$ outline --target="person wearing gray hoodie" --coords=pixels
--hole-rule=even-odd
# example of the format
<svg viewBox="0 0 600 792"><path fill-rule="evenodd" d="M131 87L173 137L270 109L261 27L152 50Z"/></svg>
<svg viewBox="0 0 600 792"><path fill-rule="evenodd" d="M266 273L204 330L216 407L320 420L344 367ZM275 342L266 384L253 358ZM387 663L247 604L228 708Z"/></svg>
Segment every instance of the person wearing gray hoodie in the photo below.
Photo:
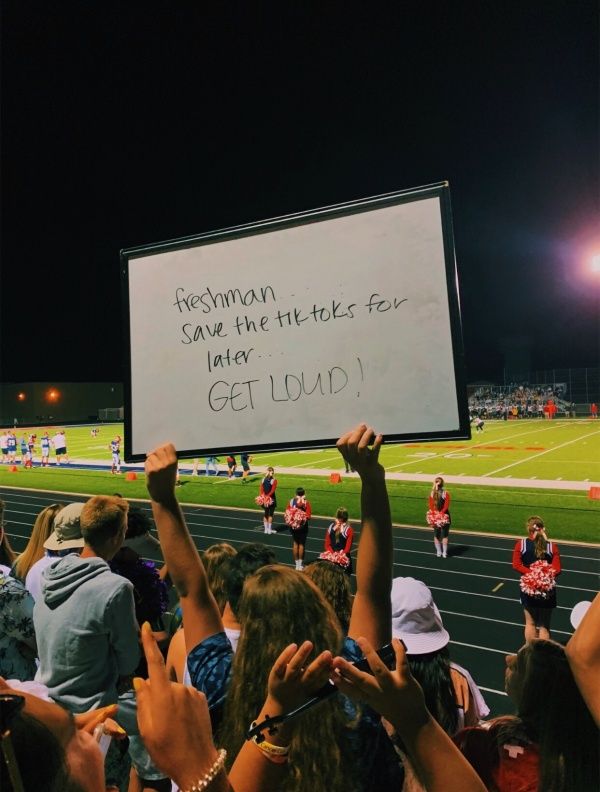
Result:
<svg viewBox="0 0 600 792"><path fill-rule="evenodd" d="M72 554L58 559L44 570L41 585L42 595L35 604L33 617L38 644L40 665L35 679L47 686L51 697L75 713L117 702L119 685L133 673L139 660L138 627L135 616L132 584L126 579L111 572L108 563L121 546L126 531L128 502L119 497L95 496L85 503L80 515L81 533L85 543L80 556Z"/></svg>

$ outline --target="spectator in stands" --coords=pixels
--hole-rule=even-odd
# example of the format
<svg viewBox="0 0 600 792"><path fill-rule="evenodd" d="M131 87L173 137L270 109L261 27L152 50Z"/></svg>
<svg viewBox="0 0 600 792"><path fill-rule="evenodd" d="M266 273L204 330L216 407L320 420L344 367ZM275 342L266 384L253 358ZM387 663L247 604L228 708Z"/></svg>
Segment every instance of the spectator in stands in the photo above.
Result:
<svg viewBox="0 0 600 792"><path fill-rule="evenodd" d="M229 567L228 563L237 553L236 549L228 543L222 542L208 547L201 555L206 571L210 587L219 607L222 615L227 602L227 583L226 574Z"/></svg>
<svg viewBox="0 0 600 792"><path fill-rule="evenodd" d="M16 558L16 554L11 547L5 528L4 518L5 506L5 502L0 499L0 572L4 572L8 576Z"/></svg>
<svg viewBox="0 0 600 792"><path fill-rule="evenodd" d="M408 662L413 675L422 687L428 709L447 733L452 735L465 726L473 726L490 713L481 693L468 671L450 660L448 647L450 636L444 628L441 616L430 590L423 582L410 577L398 577L393 580L391 597L392 609L392 635L402 640L406 649Z"/></svg>
<svg viewBox="0 0 600 792"><path fill-rule="evenodd" d="M569 664L579 689L596 724L600 729L600 687L597 682L600 675L600 594L597 594L590 607L586 611L574 634L566 646L566 653Z"/></svg>
<svg viewBox="0 0 600 792"><path fill-rule="evenodd" d="M232 677L223 729L223 740L234 755L244 741L244 734L250 720L282 712L271 700L267 710L259 711L267 684L268 669L290 638L295 639L294 652L306 633L314 637L315 651L340 647L343 638L334 612L310 580L283 566L275 565L263 568L246 581L240 604L241 636L232 666L231 646L226 638L217 605L209 589L205 573L174 495L175 449L165 445L149 454L146 462L147 480L157 527L170 572L181 595L190 675L195 687L205 692L215 722L225 698L230 672ZM278 788L346 790L355 765L359 786L399 787L399 767L378 719L365 709L351 728L347 728L357 712L347 713L337 701L330 701L269 738L290 761L277 767L284 777ZM367 635L377 647L389 641L391 620L389 595L391 580L391 521L383 468L377 462L382 438L363 425L341 438L337 445L359 474L363 483L363 523L357 568L357 590L350 623L349 638L344 641L345 654L352 659L361 657L353 636ZM351 764L338 763L342 755Z"/></svg>
<svg viewBox="0 0 600 792"><path fill-rule="evenodd" d="M237 550L227 543L219 543L209 546L201 555L205 567L210 588L217 603L222 616L227 603L227 578L228 562L237 555ZM173 636L168 647L167 666L169 677L174 681L185 682L189 683L189 676L187 672L187 663L185 647L185 637L183 624ZM234 651L239 633L239 628L234 635L229 635Z"/></svg>
<svg viewBox="0 0 600 792"><path fill-rule="evenodd" d="M152 534L152 520L143 508L136 504L130 503L127 515L127 531L123 543L123 547L127 547L133 551L138 555L146 559L163 559L160 543L156 537ZM165 577L167 573L166 566L161 566L160 570L161 578ZM114 493L117 497L121 496Z"/></svg>
<svg viewBox="0 0 600 792"><path fill-rule="evenodd" d="M80 519L83 503L75 502L64 507L55 515L53 523L53 531L43 543L45 554L32 565L25 578L25 586L36 602L41 597L42 577L44 570L58 559L71 554L79 555L84 546L84 542L81 532Z"/></svg>
<svg viewBox="0 0 600 792"><path fill-rule="evenodd" d="M321 591L333 609L339 621L343 634L347 635L349 627L353 599L349 576L341 566L326 560L316 560L306 566L305 573Z"/></svg>
<svg viewBox="0 0 600 792"><path fill-rule="evenodd" d="M36 644L33 620L33 610L34 602L21 581L10 576L9 566L2 564L0 568L0 676L13 679L26 680L33 679L36 669L35 659L36 655ZM2 552L5 539L4 527L0 517L0 552ZM5 505L0 501L0 511ZM11 560L5 554L3 560Z"/></svg>
<svg viewBox="0 0 600 792"><path fill-rule="evenodd" d="M550 584L550 589L540 589L538 594L533 589L524 590L523 577L521 584L520 601L524 608L525 626L525 641L537 638L550 639L550 623L552 612L557 603L556 594L556 588L553 584L553 580L561 573L561 564L559 550L555 543L548 541L547 535L542 518L538 516L532 516L527 521L528 538L517 541L514 546L512 562L513 568L523 576L530 574L532 565L539 566L545 562L548 567L547 571L552 577Z"/></svg>
<svg viewBox="0 0 600 792"><path fill-rule="evenodd" d="M45 554L44 544L54 530L54 520L58 513L64 508L63 504L57 503L46 507L37 515L30 538L24 550L17 558L14 564L12 572L13 576L24 582L33 565L42 558Z"/></svg>
<svg viewBox="0 0 600 792"><path fill-rule="evenodd" d="M85 502L80 516L81 531L85 543L81 556L69 555L54 562L42 574L42 596L35 604L34 619L39 651L40 665L36 679L47 686L51 697L75 712L83 712L93 707L116 702L118 686L126 682L138 663L139 653L132 584L122 577L111 572L108 564L121 546L127 526L127 502L116 497L97 496Z"/></svg>
<svg viewBox="0 0 600 792"><path fill-rule="evenodd" d="M276 562L275 552L262 543L248 543L240 547L236 554L225 558L221 573L225 581L226 604L222 612L223 629L231 644L232 650L236 651L241 629L239 621L239 604L245 580L262 567ZM174 636L169 647L167 666L171 679L191 683L187 667L187 660L184 629L180 629ZM207 574L209 585L217 603L220 607L218 595L213 589L207 567Z"/></svg>
<svg viewBox="0 0 600 792"><path fill-rule="evenodd" d="M13 786L6 761L0 761L0 789L7 792L17 788L29 792L103 792L106 788L102 756L98 744L90 735L96 725L105 721L111 711L106 709L100 710L84 723L75 723L72 715L56 704L20 689L11 689L4 680L0 680L0 695L5 699L1 706L7 708L2 713L2 730L9 729L11 745L14 751L16 771L22 787Z"/></svg>
<svg viewBox="0 0 600 792"><path fill-rule="evenodd" d="M516 717L500 717L486 724L486 728L468 728L457 735L456 742L488 788L502 792L518 789L552 792L571 792L600 788L598 734L592 717L578 689L568 663L564 647L552 641L534 640L525 644L516 655L506 656L505 689L517 708Z"/></svg>

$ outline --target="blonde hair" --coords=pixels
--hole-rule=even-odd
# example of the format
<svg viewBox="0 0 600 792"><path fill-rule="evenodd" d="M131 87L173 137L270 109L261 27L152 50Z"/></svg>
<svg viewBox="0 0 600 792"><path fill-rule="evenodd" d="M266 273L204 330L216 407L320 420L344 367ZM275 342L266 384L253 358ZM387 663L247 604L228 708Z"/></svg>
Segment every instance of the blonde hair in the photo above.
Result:
<svg viewBox="0 0 600 792"><path fill-rule="evenodd" d="M129 506L125 499L115 496L96 496L91 498L84 504L80 518L81 533L85 543L95 551L103 550L110 541L121 532L124 536L127 525L127 514Z"/></svg>
<svg viewBox="0 0 600 792"><path fill-rule="evenodd" d="M349 575L338 565L325 560L318 560L309 564L304 571L304 575L312 580L318 587L334 610L344 633L347 634L349 626L353 600Z"/></svg>
<svg viewBox="0 0 600 792"><path fill-rule="evenodd" d="M210 546L200 554L206 571L209 586L217 602L221 614L223 613L227 599L226 580L225 575L228 566L227 561L237 554L237 550L228 543L218 543Z"/></svg>
<svg viewBox="0 0 600 792"><path fill-rule="evenodd" d="M14 570L17 577L24 581L33 564L45 555L44 543L53 531L55 518L58 512L64 508L64 504L53 504L46 507L37 515L30 538L25 548L17 558L14 566Z"/></svg>
<svg viewBox="0 0 600 792"><path fill-rule="evenodd" d="M281 565L270 565L261 568L246 580L240 602L239 616L242 627L238 646L233 660L231 681L226 701L221 737L221 741L232 757L236 756L244 741L248 724L255 719L266 697L268 677L274 662L286 646L293 642L299 645L306 639L314 643L313 658L325 649L338 654L342 644L342 631L333 610L315 584L301 573ZM290 746L288 774L279 787L282 791L307 792L324 789L330 792L350 792L352 785L348 780L354 777L351 767L356 763L343 733L349 728L340 702L335 697L306 712L297 722Z"/></svg>
<svg viewBox="0 0 600 792"><path fill-rule="evenodd" d="M547 538L544 523L541 517L534 515L527 519L527 527L529 534L533 536L535 557L541 560L547 551Z"/></svg>

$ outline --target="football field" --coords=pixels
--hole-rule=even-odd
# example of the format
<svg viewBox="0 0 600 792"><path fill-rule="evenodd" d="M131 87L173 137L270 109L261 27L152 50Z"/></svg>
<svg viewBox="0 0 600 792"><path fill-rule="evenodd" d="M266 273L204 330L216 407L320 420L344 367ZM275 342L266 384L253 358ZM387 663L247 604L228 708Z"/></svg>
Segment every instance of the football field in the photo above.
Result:
<svg viewBox="0 0 600 792"><path fill-rule="evenodd" d="M383 446L380 457L386 469L393 521L398 525L425 526L427 499L434 475L443 475L452 494L453 531L461 530L506 535L521 535L526 518L534 513L542 515L554 539L598 543L600 536L600 500L589 498L591 488L600 483L600 421L582 420L545 421L535 420L486 422L484 433L476 433L470 441L417 443ZM205 476L204 460L199 459L193 476L193 460L180 460L181 485L176 492L182 504L196 504L259 510L254 501L262 474L268 464L276 467L281 505L294 495L296 486L306 487L316 515L332 515L341 504L349 509L354 520L360 509L360 488L357 474L346 474L341 457L334 448L319 450L252 454L250 479L242 482L239 466L236 477L228 480L224 455L219 458L219 476ZM123 433L123 424L101 424L95 437L91 435L92 426L71 426L65 427L70 464L57 466L52 452L49 467L40 469L39 440L43 429L33 429L38 436L33 469L0 465L0 486L89 495L119 492L130 499L147 499L142 465L121 467L132 475L111 476L110 439ZM339 483L330 483L330 473L342 474ZM28 431L21 427L19 436Z"/></svg>
<svg viewBox="0 0 600 792"><path fill-rule="evenodd" d="M471 441L449 441L383 445L380 458L387 472L409 477L414 474L492 478L503 478L509 486L512 479L528 479L533 487L539 481L557 482L564 481L600 483L600 421L584 420L561 420L549 421L532 419L519 421L487 421L483 432L474 432ZM123 424L101 424L97 436L93 437L89 426L67 426L68 453L72 461L84 460L105 464L110 464L109 442L117 435L124 436ZM261 453L253 455L253 469L267 467L304 469L307 473L326 470L337 471L344 466L335 448L317 450ZM35 460L39 462L39 445L40 429L20 428L18 436L33 430L38 436Z"/></svg>

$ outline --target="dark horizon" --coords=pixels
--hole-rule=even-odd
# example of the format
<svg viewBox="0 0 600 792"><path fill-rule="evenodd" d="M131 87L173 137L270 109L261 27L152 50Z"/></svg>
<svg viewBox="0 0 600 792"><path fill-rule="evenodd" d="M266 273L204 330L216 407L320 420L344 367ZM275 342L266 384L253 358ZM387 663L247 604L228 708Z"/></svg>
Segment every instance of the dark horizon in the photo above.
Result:
<svg viewBox="0 0 600 792"><path fill-rule="evenodd" d="M531 2L520 8L468 6L450 9L435 2L386 12L385 18L363 9L283 9L261 15L244 7L142 11L112 3L98 11L70 3L60 15L43 5L6 3L2 12L2 184L1 381L122 381L123 375L119 250L448 179L451 188L468 380L502 378L505 340L524 339L534 369L598 366L598 313L600 286L585 270L592 253L600 253L600 205L598 145L598 8L587 0L579 4Z"/></svg>

